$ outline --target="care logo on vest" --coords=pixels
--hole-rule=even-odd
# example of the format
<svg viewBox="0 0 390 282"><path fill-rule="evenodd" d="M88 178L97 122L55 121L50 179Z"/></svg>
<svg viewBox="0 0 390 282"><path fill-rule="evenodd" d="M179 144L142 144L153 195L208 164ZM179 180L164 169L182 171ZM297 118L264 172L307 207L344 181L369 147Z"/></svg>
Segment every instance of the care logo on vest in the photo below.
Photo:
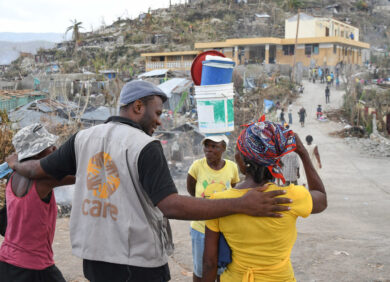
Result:
<svg viewBox="0 0 390 282"><path fill-rule="evenodd" d="M119 186L120 182L119 173L117 167L112 159L110 155L104 152L100 152L92 157L89 161L87 169L87 186L88 190L93 190L93 195L103 199L107 199L116 191Z"/></svg>
<svg viewBox="0 0 390 282"><path fill-rule="evenodd" d="M88 199L84 199L82 206L82 213L85 215L89 215L93 217L101 217L105 218L109 216L116 221L118 213L118 208L111 203L104 200L109 198L118 188L120 184L120 179L118 170L116 165L109 154L104 152L99 152L89 159L87 170L87 189L92 191L93 196L99 198L94 200Z"/></svg>

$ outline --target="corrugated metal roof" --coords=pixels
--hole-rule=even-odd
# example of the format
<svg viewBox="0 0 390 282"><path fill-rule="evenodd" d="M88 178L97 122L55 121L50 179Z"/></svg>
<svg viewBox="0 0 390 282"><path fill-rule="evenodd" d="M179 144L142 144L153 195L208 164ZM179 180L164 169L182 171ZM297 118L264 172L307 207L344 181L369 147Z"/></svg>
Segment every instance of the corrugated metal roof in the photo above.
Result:
<svg viewBox="0 0 390 282"><path fill-rule="evenodd" d="M157 69L159 70L154 70L147 72L144 73L139 75L138 78L146 77L161 76L166 74L169 70L170 69Z"/></svg>
<svg viewBox="0 0 390 282"><path fill-rule="evenodd" d="M18 123L19 127L22 128L36 122L42 122L42 116L46 119L50 120L55 124L64 124L68 122L68 119L61 117L57 115L51 115L47 113L54 112L53 108L50 112L45 112L41 111L41 107L48 111L50 107L44 103L37 105L37 101L33 101L10 113L9 117L12 122ZM31 109L33 105L35 105L35 109ZM47 100L46 98L42 100Z"/></svg>
<svg viewBox="0 0 390 282"><path fill-rule="evenodd" d="M169 97L167 98L171 98L172 94L175 93L179 93L185 90L191 86L192 83L193 82L185 78L173 78L157 86Z"/></svg>
<svg viewBox="0 0 390 282"><path fill-rule="evenodd" d="M117 112L115 108L111 108L103 106L100 106L100 107L84 113L81 118L82 120L95 121L103 121L107 120L110 116L115 115L116 115Z"/></svg>

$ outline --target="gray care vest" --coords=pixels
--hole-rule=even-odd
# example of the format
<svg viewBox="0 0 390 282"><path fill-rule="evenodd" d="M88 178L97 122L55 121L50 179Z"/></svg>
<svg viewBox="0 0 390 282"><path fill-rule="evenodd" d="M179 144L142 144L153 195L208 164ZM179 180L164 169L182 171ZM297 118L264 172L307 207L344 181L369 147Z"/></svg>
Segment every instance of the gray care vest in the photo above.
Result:
<svg viewBox="0 0 390 282"><path fill-rule="evenodd" d="M140 130L131 126L116 122L109 123L95 126L79 132L75 139L75 151L77 167L76 180L70 224L70 232L73 254L84 259L103 261L112 263L146 267L158 267L167 263L168 257L173 251L172 235L169 223L160 210L154 206L139 181L138 166L139 154L146 145L155 140Z"/></svg>

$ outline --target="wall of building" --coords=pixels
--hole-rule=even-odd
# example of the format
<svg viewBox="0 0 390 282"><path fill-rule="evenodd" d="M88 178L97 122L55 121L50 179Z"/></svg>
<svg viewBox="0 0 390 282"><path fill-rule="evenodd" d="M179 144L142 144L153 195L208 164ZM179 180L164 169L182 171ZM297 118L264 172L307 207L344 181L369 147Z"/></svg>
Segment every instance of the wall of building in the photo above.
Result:
<svg viewBox="0 0 390 282"><path fill-rule="evenodd" d="M361 64L362 60L361 53L359 53L358 49L353 49L349 48L346 55L341 46L336 47L336 53L334 53L334 44L319 44L319 54L311 54L310 56L305 54L305 44L300 44L302 45L297 45L295 63L301 62L305 67L316 66L335 66L342 61L347 64ZM276 61L279 64L286 64L293 65L294 61L294 55L284 55L282 46L277 46Z"/></svg>
<svg viewBox="0 0 390 282"><path fill-rule="evenodd" d="M322 37L326 37L326 28L330 29L329 30L329 36L337 36L345 38L349 38L351 31L354 35L354 40L359 41L359 29L350 25L344 23L330 18L308 18L304 17L300 19L298 36L299 38ZM292 20L285 19L285 38L295 38L296 36L297 20Z"/></svg>
<svg viewBox="0 0 390 282"><path fill-rule="evenodd" d="M306 19L300 20L298 33L298 37L301 38L307 38L316 37L315 32L316 34L316 20L317 19L314 18L310 19ZM285 19L285 38L296 38L297 20L293 21Z"/></svg>
<svg viewBox="0 0 390 282"><path fill-rule="evenodd" d="M173 55L175 56L154 56L156 57L151 56L145 57L145 71L149 71L157 69L169 69L174 70L189 71L191 68L192 63L196 56L197 55L185 55L179 56Z"/></svg>

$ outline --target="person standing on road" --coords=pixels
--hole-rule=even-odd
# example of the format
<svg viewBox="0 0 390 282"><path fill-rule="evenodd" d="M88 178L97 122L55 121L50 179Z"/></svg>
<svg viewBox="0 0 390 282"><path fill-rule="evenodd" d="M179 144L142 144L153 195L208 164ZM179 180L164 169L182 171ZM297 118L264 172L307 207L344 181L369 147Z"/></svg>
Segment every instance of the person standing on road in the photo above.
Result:
<svg viewBox="0 0 390 282"><path fill-rule="evenodd" d="M301 127L304 127L306 115L306 111L304 107L302 106L298 113L299 117L299 122L301 123Z"/></svg>
<svg viewBox="0 0 390 282"><path fill-rule="evenodd" d="M192 164L189 170L187 178L187 190L191 196L199 198L210 198L211 195L216 192L220 192L233 187L239 182L239 177L237 165L233 162L229 160L225 160L221 157L225 151L228 144L228 138L224 135L207 136L202 142L203 148L204 148L205 158L197 160ZM191 233L193 264L193 281L201 281L202 275L205 225L205 221L193 221L191 224Z"/></svg>
<svg viewBox="0 0 390 282"><path fill-rule="evenodd" d="M330 103L330 90L328 86L326 86L325 92L326 104Z"/></svg>
<svg viewBox="0 0 390 282"><path fill-rule="evenodd" d="M57 213L57 208L55 196L51 189L55 187L68 184L73 184L76 179L72 176L65 178L60 182L53 179L32 181L16 172L11 175L6 187L7 226L4 240L0 249L0 281L39 282L65 282L64 277L54 263L52 245L54 237ZM38 160L50 154L56 150L55 143L58 137L49 133L41 124L35 123L24 128L17 132L13 138L12 142L15 148L19 161L25 161L29 159L34 159Z"/></svg>
<svg viewBox="0 0 390 282"><path fill-rule="evenodd" d="M334 83L334 74L332 71L330 75L331 77L331 84L333 87Z"/></svg>
<svg viewBox="0 0 390 282"><path fill-rule="evenodd" d="M163 108L163 102L167 100L166 94L149 82L141 81L131 81L122 88L120 95L120 116L112 116L105 123L80 131L67 140L57 151L40 160L32 160L20 163L14 154L6 158L9 167L26 177L37 179L49 178L62 179L68 175L77 175L70 222L70 234L73 254L83 259L83 269L85 277L92 282L139 282L162 282L171 280L167 257L173 252L172 235L168 218L187 220L203 220L241 213L258 216L282 217L277 211L286 211L290 208L279 204L290 203L290 199L275 197L286 193L282 191L263 192L267 187L256 188L239 199L211 200L179 195L170 173L160 142L151 136L161 123L160 118Z"/></svg>
<svg viewBox="0 0 390 282"><path fill-rule="evenodd" d="M317 145L312 143L313 142L313 138L311 135L307 135L306 138L307 145L305 145L310 157L313 164L316 169L321 169L322 167L321 161L319 153L318 146Z"/></svg>
<svg viewBox="0 0 390 282"><path fill-rule="evenodd" d="M284 108L281 109L280 118L280 124L284 125L285 123L285 115Z"/></svg>
<svg viewBox="0 0 390 282"><path fill-rule="evenodd" d="M283 178L277 163L281 156L291 153L295 148L294 136L292 131L284 129L280 125L265 121L252 124L238 136L235 158L240 170L245 176L245 180L241 182L234 188L218 193L213 194L212 198L216 199L241 197L257 185L267 184L269 190L286 189L293 199L292 210L284 213L283 221L266 218L259 218L243 215L235 215L206 221L206 234L203 267L203 282L214 282L216 278L220 235L222 232L231 250L231 262L221 276L221 281L225 282L282 281L296 281L290 259L290 255L297 236L296 223L298 217L306 217L312 214L319 213L325 210L327 206L327 198L324 186L318 174L312 164L308 153L297 135L295 135L296 145L296 152L302 161L307 175L309 191L303 186L291 184L290 186L281 188L273 183L274 178Z"/></svg>
<svg viewBox="0 0 390 282"><path fill-rule="evenodd" d="M323 71L321 67L319 67L318 70L318 76L320 80L321 84L323 81L323 77L322 79L323 75Z"/></svg>
<svg viewBox="0 0 390 282"><path fill-rule="evenodd" d="M284 155L281 159L282 164L283 164L282 168L282 172L286 182L285 181L285 186L289 186L291 183L297 185L298 185L298 179L300 178L299 167L298 155L294 152Z"/></svg>
<svg viewBox="0 0 390 282"><path fill-rule="evenodd" d="M293 102L289 101L288 112L288 119L289 119L288 123L291 125L293 123L292 118L293 109L292 108L292 103Z"/></svg>

